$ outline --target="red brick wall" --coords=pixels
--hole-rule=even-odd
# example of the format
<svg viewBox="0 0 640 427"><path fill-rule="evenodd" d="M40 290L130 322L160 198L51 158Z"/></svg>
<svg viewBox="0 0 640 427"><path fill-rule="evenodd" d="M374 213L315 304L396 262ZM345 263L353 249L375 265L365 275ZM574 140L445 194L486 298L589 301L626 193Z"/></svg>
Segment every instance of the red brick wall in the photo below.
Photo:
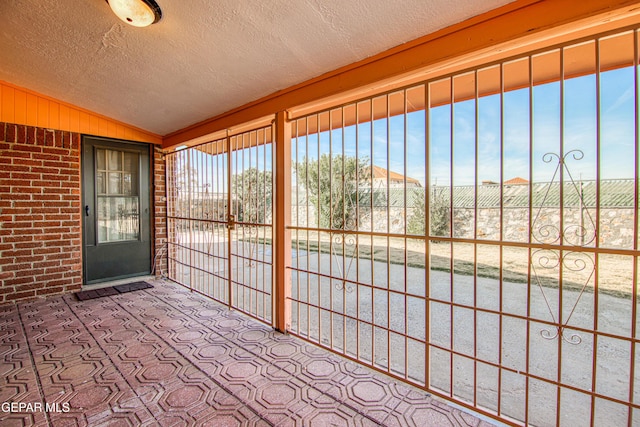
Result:
<svg viewBox="0 0 640 427"><path fill-rule="evenodd" d="M155 214L154 223L154 250L155 254L154 261L154 272L156 276L167 275L167 249L166 245L167 239L167 206L164 156L159 148L152 149L154 174L153 179L154 210Z"/></svg>
<svg viewBox="0 0 640 427"><path fill-rule="evenodd" d="M81 241L80 134L12 124L0 122L0 302L10 301L77 290L82 284Z"/></svg>

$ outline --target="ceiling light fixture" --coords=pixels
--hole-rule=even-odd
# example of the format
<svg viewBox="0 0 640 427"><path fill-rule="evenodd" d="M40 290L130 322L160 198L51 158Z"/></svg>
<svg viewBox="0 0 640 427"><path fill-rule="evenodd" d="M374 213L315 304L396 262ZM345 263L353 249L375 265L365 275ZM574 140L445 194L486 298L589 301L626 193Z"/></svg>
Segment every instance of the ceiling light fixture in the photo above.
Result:
<svg viewBox="0 0 640 427"><path fill-rule="evenodd" d="M159 21L162 17L162 12L158 4L153 0L106 0L112 10L118 18L130 25L138 27L146 27Z"/></svg>

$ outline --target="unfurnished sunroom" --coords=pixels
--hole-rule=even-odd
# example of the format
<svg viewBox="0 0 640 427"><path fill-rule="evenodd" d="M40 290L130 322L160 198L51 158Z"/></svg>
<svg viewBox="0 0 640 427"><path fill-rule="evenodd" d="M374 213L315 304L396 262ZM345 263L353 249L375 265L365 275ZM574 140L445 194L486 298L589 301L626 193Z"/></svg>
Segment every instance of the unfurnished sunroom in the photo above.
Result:
<svg viewBox="0 0 640 427"><path fill-rule="evenodd" d="M25 424L106 424L118 420L148 425L202 423L392 425L636 425L640 416L638 360L639 126L638 119L640 39L637 3L537 1L458 3L371 4L193 5L193 9L165 0L160 21L140 29L120 21L102 1L72 8L56 2L8 2L0 7L4 29L0 43L9 60L0 66L0 264L4 370L2 420ZM143 280L154 287L120 294L109 286ZM78 302L77 291L93 291L98 298ZM43 403L19 411L16 403Z"/></svg>

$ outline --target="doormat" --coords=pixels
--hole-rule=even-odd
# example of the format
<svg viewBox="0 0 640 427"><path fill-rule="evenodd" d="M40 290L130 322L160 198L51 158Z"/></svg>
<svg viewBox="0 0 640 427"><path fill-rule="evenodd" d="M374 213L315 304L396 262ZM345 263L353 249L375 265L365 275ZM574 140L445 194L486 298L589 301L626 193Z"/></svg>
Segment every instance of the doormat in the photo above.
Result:
<svg viewBox="0 0 640 427"><path fill-rule="evenodd" d="M152 285L148 283L143 281L138 281L140 282L136 282L124 284L112 287L118 292L121 293L125 293L144 289L153 288L153 286Z"/></svg>
<svg viewBox="0 0 640 427"><path fill-rule="evenodd" d="M120 285L91 290L82 291L75 293L76 296L79 301L83 301L102 297L115 295L154 287L150 284L143 281L138 282L128 283Z"/></svg>

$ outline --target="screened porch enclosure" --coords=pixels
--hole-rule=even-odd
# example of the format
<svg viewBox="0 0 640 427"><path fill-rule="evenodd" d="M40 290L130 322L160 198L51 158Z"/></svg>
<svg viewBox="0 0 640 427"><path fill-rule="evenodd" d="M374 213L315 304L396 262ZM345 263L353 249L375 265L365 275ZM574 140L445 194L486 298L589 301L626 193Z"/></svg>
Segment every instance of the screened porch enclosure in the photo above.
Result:
<svg viewBox="0 0 640 427"><path fill-rule="evenodd" d="M167 156L168 229L169 233L168 245L169 277L191 289L265 322L272 323L272 225L273 177L272 128L266 127L198 146L197 148L180 151Z"/></svg>
<svg viewBox="0 0 640 427"><path fill-rule="evenodd" d="M640 374L638 370L638 184L638 31L631 29L575 42L448 75L290 119L289 141L275 141L272 126L168 154L167 167L170 278L273 325L273 313L280 305L290 307L287 332L456 403L514 425L634 425L640 423ZM283 207L292 215L286 228L291 240L273 230L276 195L271 184L278 173L291 174L291 188ZM272 285L274 244L291 246L291 257L284 260L291 279L285 295L274 295ZM287 143L292 169L284 170L273 163L272 146Z"/></svg>

